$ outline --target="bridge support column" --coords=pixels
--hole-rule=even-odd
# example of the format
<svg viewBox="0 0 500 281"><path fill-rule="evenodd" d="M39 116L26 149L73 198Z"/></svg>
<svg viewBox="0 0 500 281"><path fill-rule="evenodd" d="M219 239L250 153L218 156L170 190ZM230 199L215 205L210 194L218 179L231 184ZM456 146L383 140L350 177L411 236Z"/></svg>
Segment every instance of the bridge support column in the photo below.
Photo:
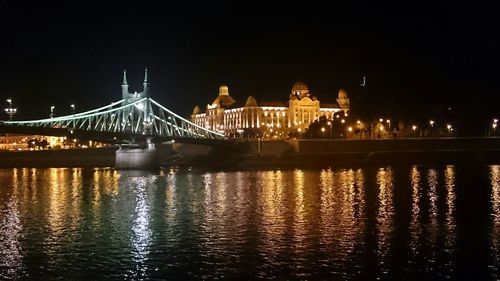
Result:
<svg viewBox="0 0 500 281"><path fill-rule="evenodd" d="M157 151L154 144L148 140L148 144L146 148L130 147L120 146L120 149L116 150L115 167L118 169L140 170L147 169L155 169L159 168L159 164Z"/></svg>

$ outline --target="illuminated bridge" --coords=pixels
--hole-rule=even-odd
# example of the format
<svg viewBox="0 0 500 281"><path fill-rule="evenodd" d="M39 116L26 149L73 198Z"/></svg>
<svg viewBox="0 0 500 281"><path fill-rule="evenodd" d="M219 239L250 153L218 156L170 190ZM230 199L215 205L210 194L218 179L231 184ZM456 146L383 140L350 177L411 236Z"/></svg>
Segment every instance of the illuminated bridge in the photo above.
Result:
<svg viewBox="0 0 500 281"><path fill-rule="evenodd" d="M91 139L103 142L122 144L142 144L144 150L154 147L153 143L158 143L164 141L172 141L184 143L212 145L224 145L232 141L226 139L223 134L201 127L178 115L149 97L149 87L146 68L143 85L144 89L139 93L129 93L126 72L123 73L122 94L122 99L102 107L84 112L63 116L36 120L22 121L0 121L0 133L9 133L58 136L69 136L73 138L80 138Z"/></svg>
<svg viewBox="0 0 500 281"><path fill-rule="evenodd" d="M70 115L37 120L21 121L3 121L1 131L8 133L24 133L52 135L71 134L77 136L93 136L109 142L118 142L132 138L175 139L201 139L220 140L224 139L224 135L207 129L197 125L171 111L148 96L149 92L147 78L147 69L145 70L144 89L141 93L129 93L126 74L124 70L122 88L122 99L102 107L84 112Z"/></svg>

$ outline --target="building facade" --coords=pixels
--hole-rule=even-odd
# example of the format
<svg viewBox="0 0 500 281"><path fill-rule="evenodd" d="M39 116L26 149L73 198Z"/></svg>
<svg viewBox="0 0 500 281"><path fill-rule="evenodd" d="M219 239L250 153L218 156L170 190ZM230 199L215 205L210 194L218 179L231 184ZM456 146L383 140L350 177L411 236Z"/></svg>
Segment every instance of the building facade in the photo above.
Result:
<svg viewBox="0 0 500 281"><path fill-rule="evenodd" d="M213 102L207 105L203 112L197 105L194 109L191 118L192 122L204 128L225 134L227 136L241 136L271 138L286 138L295 133L302 133L313 122L322 116L332 120L337 112L343 112L346 116L350 107L349 99L347 93L341 89L338 94L335 104L324 104L322 107L319 100L310 94L309 90L306 84L299 81L294 84L290 93L288 103L278 103L274 102L270 103L263 102L259 104L253 96L249 96L244 104L240 106L236 106L236 101L231 97L227 86L223 85L219 87L219 94Z"/></svg>

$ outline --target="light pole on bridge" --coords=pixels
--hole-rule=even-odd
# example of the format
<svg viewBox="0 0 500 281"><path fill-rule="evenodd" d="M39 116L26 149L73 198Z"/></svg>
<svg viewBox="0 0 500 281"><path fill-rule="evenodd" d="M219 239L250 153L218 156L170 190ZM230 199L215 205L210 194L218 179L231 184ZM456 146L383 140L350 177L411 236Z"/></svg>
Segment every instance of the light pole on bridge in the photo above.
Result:
<svg viewBox="0 0 500 281"><path fill-rule="evenodd" d="M70 106L72 110L72 114L75 115L75 104L71 104Z"/></svg>
<svg viewBox="0 0 500 281"><path fill-rule="evenodd" d="M55 106L52 105L50 108L50 118L53 118L54 116L54 112Z"/></svg>
<svg viewBox="0 0 500 281"><path fill-rule="evenodd" d="M4 109L5 111L9 116L9 120L12 120L14 115L17 113L17 108L13 108L12 105L12 98L11 100L10 98L6 100L9 105L8 107Z"/></svg>

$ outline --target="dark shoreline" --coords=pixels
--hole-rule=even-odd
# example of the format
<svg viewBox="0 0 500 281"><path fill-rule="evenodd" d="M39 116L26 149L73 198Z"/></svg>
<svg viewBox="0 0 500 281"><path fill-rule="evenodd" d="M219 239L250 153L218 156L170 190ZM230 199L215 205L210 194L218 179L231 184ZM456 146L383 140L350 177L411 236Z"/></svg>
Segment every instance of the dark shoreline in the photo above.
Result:
<svg viewBox="0 0 500 281"><path fill-rule="evenodd" d="M173 153L171 149L161 149L160 166L165 167L175 166L226 169L241 168L318 167L346 165L395 164L500 164L500 138L470 138L468 139L410 139L388 140L312 140L278 141L260 142L259 147L260 151L256 151L256 141L244 143L239 150L231 151L224 149L215 149L211 154L203 156L179 157ZM27 167L115 167L115 152L119 147L107 147L105 148L7 152L0 152L0 168Z"/></svg>

